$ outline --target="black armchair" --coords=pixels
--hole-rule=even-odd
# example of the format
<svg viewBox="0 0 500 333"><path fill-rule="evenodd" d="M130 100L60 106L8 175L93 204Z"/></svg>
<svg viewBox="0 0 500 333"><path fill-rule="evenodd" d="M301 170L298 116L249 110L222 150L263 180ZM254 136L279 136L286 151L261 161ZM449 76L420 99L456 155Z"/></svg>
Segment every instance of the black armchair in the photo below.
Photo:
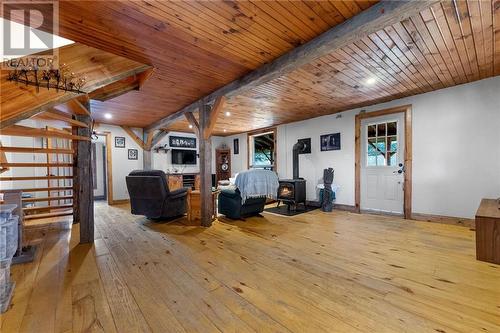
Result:
<svg viewBox="0 0 500 333"><path fill-rule="evenodd" d="M127 187L130 197L131 209L131 213L135 215L143 215L151 219L159 219L170 218L180 216L186 213L186 207L187 189L184 188L172 191L169 190L166 176L164 172L160 170L133 170L126 178Z"/></svg>

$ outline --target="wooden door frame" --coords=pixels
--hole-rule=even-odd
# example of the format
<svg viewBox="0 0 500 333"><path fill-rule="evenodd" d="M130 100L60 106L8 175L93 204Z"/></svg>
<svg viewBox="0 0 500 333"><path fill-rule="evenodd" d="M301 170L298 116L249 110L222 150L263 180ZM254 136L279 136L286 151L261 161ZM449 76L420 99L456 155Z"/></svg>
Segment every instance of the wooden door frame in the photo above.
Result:
<svg viewBox="0 0 500 333"><path fill-rule="evenodd" d="M250 137L258 135L272 132L274 135L274 148L275 152L274 161L274 165L273 167L275 172L277 173L277 127L270 127L266 128L253 131L247 132L247 169L250 169L251 164L250 162L251 158L250 141Z"/></svg>
<svg viewBox="0 0 500 333"><path fill-rule="evenodd" d="M361 184L360 180L361 170L361 120L398 113L404 113L405 143L404 166L405 164L404 183L404 217L407 219L411 219L412 215L412 104L370 112L360 113L355 116L355 210L357 213L361 213L360 203L361 197Z"/></svg>
<svg viewBox="0 0 500 333"><path fill-rule="evenodd" d="M112 136L111 132L107 131L101 132L96 132L95 135L105 136L106 148L106 172L107 190L107 202L109 206L114 204L113 194L112 179L113 179L112 172Z"/></svg>

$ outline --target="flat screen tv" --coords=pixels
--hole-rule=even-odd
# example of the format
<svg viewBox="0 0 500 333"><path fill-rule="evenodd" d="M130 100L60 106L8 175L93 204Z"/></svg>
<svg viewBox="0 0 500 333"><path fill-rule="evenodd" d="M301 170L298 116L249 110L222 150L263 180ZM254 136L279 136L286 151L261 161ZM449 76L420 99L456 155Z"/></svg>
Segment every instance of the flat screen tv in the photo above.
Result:
<svg viewBox="0 0 500 333"><path fill-rule="evenodd" d="M179 165L185 164L189 164L196 165L197 161L196 150L195 150L194 150L172 149L171 154L172 160L172 164Z"/></svg>

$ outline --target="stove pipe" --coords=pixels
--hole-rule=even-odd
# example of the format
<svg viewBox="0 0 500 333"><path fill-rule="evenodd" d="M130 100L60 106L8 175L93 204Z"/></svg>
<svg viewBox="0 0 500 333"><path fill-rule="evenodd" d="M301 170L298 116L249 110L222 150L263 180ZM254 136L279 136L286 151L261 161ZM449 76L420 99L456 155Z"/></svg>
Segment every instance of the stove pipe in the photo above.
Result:
<svg viewBox="0 0 500 333"><path fill-rule="evenodd" d="M293 179L300 179L299 174L299 154L303 151L305 150L306 146L304 142L298 141L293 147Z"/></svg>

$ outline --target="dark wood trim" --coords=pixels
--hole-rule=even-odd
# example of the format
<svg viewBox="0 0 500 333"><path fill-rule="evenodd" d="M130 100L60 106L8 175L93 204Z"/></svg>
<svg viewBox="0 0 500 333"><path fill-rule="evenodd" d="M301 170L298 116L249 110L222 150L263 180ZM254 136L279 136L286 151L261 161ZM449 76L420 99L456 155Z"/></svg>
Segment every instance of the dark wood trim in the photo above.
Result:
<svg viewBox="0 0 500 333"><path fill-rule="evenodd" d="M448 224L467 227L473 229L474 229L475 225L475 220L468 218L454 217L437 215L427 214L416 213L412 213L411 219L418 221L432 222L435 223Z"/></svg>
<svg viewBox="0 0 500 333"><path fill-rule="evenodd" d="M361 213L360 205L361 197L361 185L360 181L361 169L361 121L365 119L388 115L398 113L404 113L405 125L405 158L404 156L406 170L404 176L404 217L407 219L411 219L412 213L412 105L404 105L402 106L364 113L360 113L355 116L355 205L357 213Z"/></svg>
<svg viewBox="0 0 500 333"><path fill-rule="evenodd" d="M277 172L277 165L278 167L277 160L277 127L268 127L266 128L247 132L247 169L250 169L251 165L250 160L251 160L250 139L251 136L255 136L261 134L273 132L274 136L275 153L274 160L274 165L273 167L275 172Z"/></svg>
<svg viewBox="0 0 500 333"><path fill-rule="evenodd" d="M396 1L390 0L383 0L349 19L335 26L308 42L291 50L285 54L242 77L220 88L199 100L170 115L151 124L147 129L151 130L166 127L187 112L192 112L197 109L200 102L209 103L221 96L231 97L236 96L281 76L311 62L316 59L357 41L361 38L418 14L439 0L421 0L417 1L405 0Z"/></svg>

